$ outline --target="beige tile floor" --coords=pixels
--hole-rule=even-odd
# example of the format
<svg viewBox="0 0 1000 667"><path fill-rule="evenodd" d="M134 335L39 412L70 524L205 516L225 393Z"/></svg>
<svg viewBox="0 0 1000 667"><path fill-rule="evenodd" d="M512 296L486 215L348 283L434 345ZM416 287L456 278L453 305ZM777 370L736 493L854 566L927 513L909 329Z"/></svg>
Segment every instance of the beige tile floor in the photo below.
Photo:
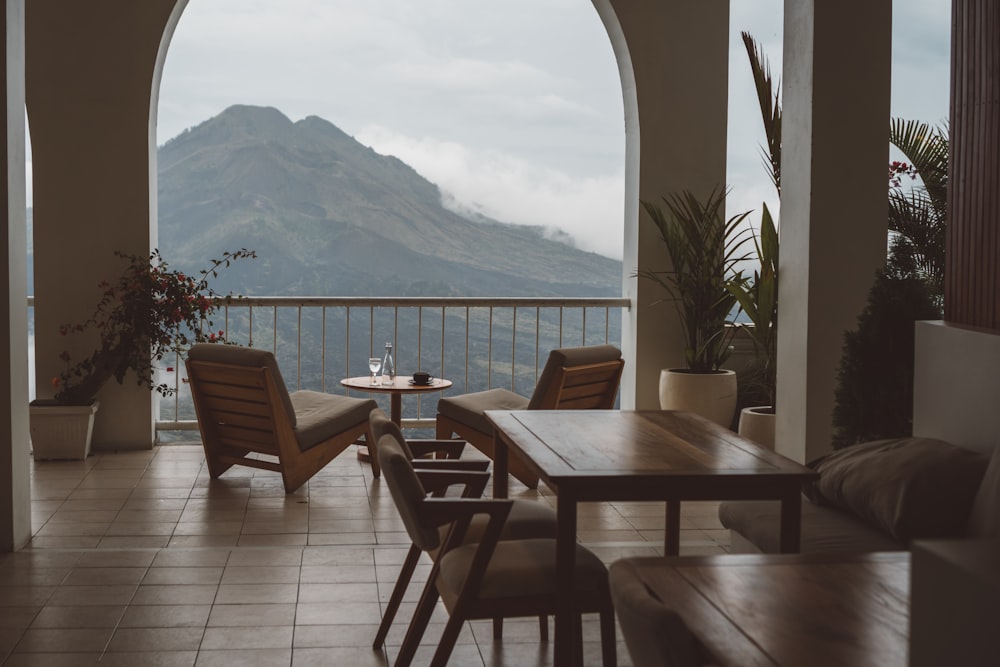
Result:
<svg viewBox="0 0 1000 667"><path fill-rule="evenodd" d="M223 666L388 665L394 659L420 586L413 585L384 651L373 651L370 643L409 542L384 484L372 478L370 467L347 451L293 495L285 495L276 473L232 469L219 480L209 480L200 445L172 445L141 452L97 454L82 462L36 462L32 468L32 541L21 552L0 555L0 664L11 667L80 665ZM579 539L608 563L627 555L661 555L664 517L662 503L600 503L579 508ZM552 644L539 641L536 620L506 621L503 642L493 642L489 623L471 623L463 633L449 664L465 667L551 666ZM682 506L681 554L724 553L728 547L728 533L716 522L716 503L688 503ZM584 622L586 665L601 664L596 618ZM438 639L445 612L440 608L414 664L427 664ZM552 503L550 490L529 491L521 487L513 493ZM619 632L618 664L631 664ZM416 576L426 578L429 566L423 565Z"/></svg>

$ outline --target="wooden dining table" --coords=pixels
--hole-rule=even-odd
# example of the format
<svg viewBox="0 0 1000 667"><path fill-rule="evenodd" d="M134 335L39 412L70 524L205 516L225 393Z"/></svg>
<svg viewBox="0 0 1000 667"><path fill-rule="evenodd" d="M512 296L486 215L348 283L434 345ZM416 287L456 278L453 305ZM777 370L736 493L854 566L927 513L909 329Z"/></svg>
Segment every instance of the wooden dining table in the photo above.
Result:
<svg viewBox="0 0 1000 667"><path fill-rule="evenodd" d="M487 411L486 416L494 427L494 497L508 497L508 456L519 456L557 496L557 567L556 584L558 605L555 616L555 665L573 665L573 580L578 503L590 501L666 501L665 555L677 555L679 548L680 505L682 501L710 500L771 499L781 501L781 552L799 551L802 484L817 478L817 473L697 415L678 411L573 410Z"/></svg>

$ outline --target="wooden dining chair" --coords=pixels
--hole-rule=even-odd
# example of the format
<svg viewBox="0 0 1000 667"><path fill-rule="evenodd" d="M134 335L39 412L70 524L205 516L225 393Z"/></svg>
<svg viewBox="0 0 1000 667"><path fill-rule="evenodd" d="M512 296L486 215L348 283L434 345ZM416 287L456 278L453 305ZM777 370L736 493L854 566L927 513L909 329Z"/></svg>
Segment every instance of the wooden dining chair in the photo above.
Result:
<svg viewBox="0 0 1000 667"><path fill-rule="evenodd" d="M216 479L235 464L276 472L281 475L286 493L292 493L363 435L370 444L368 416L377 405L374 400L348 397L304 390L288 393L273 354L269 351L231 345L205 343L192 346L185 361L210 477ZM373 461L373 474L379 476L377 461Z"/></svg>
<svg viewBox="0 0 1000 667"><path fill-rule="evenodd" d="M450 614L431 662L431 667L445 667L463 624L468 620L547 615L555 613L556 540L552 539L499 540L513 505L512 499L480 499L490 474L480 471L425 471L419 476L405 450L405 441L390 432L379 438L376 448L390 493L413 544L425 552L438 554L394 664L403 667L411 663L439 598ZM576 545L575 596L579 613L600 613L603 667L616 665L615 624L605 565L583 545ZM486 518L478 542L464 542L473 518L478 515ZM441 496L444 486L462 486L463 497ZM576 618L576 639L582 654L582 615ZM442 540L441 527L448 527Z"/></svg>
<svg viewBox="0 0 1000 667"><path fill-rule="evenodd" d="M552 349L531 397L527 398L509 390L499 388L438 399L436 425L436 438L450 438L454 434L467 441L492 459L494 455L493 429L485 414L485 410L610 409L614 407L624 364L620 350L612 345ZM509 463L509 472L529 488L537 488L538 476L517 455L511 455Z"/></svg>
<svg viewBox="0 0 1000 667"><path fill-rule="evenodd" d="M432 496L441 497L448 487L448 482L455 478L442 475L435 476L427 471L486 471L491 461L483 459L459 459L466 443L460 440L444 439L405 439L400 428L380 409L374 409L370 416L370 431L375 441L387 435L395 439L411 462L425 486L432 489ZM515 499L500 535L501 540L510 539L554 538L556 534L556 514L552 508L540 501L521 499ZM387 604L373 644L375 650L383 645L423 550L414 542L408 551ZM485 516L477 515L472 520L463 542L478 542L487 523ZM548 638L548 617L542 614L539 618L540 637L544 640ZM502 618L494 618L494 639L502 638ZM464 490L468 498L472 492L482 493L478 481ZM446 537L448 526L441 526L440 531L442 541ZM427 552L435 560L440 550ZM432 454L440 458L420 458ZM466 478L459 476L463 483Z"/></svg>

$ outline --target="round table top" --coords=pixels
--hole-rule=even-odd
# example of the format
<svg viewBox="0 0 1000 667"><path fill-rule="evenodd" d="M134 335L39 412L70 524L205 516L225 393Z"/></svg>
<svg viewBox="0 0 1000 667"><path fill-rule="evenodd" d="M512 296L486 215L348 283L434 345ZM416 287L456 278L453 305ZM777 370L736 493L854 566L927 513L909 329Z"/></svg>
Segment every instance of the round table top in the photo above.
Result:
<svg viewBox="0 0 1000 667"><path fill-rule="evenodd" d="M453 382L447 379L439 378L433 378L429 384L423 385L412 384L412 377L398 375L391 384L381 384L381 376L377 377L378 384L371 384L370 376L351 377L340 380L340 384L348 388L379 393L413 393L444 390L452 386Z"/></svg>

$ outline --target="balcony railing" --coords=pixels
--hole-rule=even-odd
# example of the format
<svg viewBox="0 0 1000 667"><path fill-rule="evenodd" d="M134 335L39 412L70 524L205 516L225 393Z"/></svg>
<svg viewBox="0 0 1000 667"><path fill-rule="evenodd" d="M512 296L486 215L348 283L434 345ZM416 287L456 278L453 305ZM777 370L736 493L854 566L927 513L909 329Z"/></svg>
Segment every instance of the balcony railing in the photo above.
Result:
<svg viewBox="0 0 1000 667"><path fill-rule="evenodd" d="M620 346L622 313L631 306L627 298L485 298L253 297L226 304L213 320L231 341L274 352L289 390L306 389L349 395L339 382L342 378L369 374L367 358L383 356L385 343L392 342L397 373L406 376L419 369L453 381L451 395L501 387L529 396L551 348L608 343ZM178 391L175 396L160 401L157 429L162 438L167 432L197 429L192 401L185 380L182 358L161 370ZM403 396L403 426L410 429L433 427L437 395ZM388 397L375 394L376 399L388 409Z"/></svg>

